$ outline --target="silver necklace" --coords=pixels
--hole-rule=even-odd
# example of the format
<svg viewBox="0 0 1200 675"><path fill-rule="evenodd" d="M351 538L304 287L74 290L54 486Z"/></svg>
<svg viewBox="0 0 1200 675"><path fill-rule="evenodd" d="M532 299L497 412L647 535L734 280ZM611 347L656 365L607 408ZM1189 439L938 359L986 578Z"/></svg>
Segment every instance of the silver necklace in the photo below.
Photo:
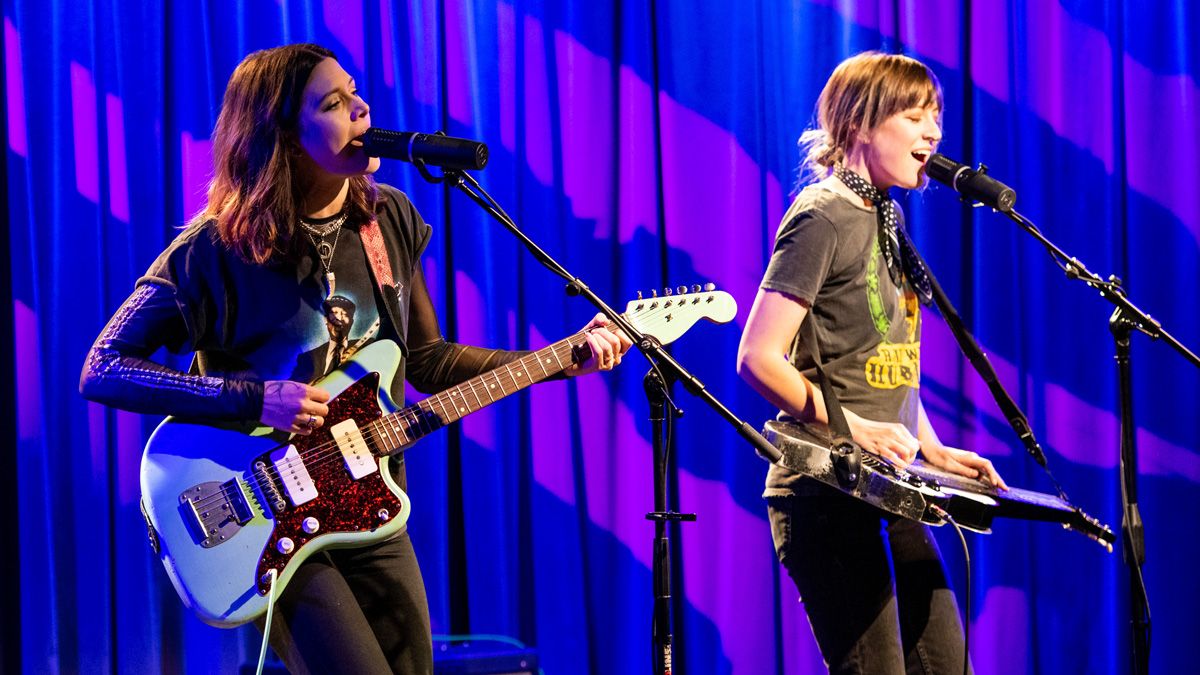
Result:
<svg viewBox="0 0 1200 675"><path fill-rule="evenodd" d="M342 229L341 225L345 220L345 215L332 222L337 225L336 231L330 230L324 234L316 236L305 227L305 233L316 250L321 267L325 277L327 288L327 298L331 298L335 294L336 278L332 268L332 261ZM332 245L323 238L330 233L334 233Z"/></svg>
<svg viewBox="0 0 1200 675"><path fill-rule="evenodd" d="M316 237L324 237L338 230L346 222L348 215L348 209L343 209L342 213L336 218L326 223L320 224L314 223L303 218L299 218L299 222L302 228L309 234Z"/></svg>

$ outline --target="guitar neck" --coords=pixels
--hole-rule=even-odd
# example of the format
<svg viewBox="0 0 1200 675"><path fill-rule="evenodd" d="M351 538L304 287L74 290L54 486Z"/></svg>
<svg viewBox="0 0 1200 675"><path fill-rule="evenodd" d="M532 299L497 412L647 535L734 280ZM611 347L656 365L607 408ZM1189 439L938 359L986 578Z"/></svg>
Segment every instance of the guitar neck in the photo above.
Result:
<svg viewBox="0 0 1200 675"><path fill-rule="evenodd" d="M435 431L516 392L561 373L574 363L573 355L577 348L586 344L587 330L581 332L468 380L396 412L382 417L373 423L381 437L395 444L390 450L406 446Z"/></svg>

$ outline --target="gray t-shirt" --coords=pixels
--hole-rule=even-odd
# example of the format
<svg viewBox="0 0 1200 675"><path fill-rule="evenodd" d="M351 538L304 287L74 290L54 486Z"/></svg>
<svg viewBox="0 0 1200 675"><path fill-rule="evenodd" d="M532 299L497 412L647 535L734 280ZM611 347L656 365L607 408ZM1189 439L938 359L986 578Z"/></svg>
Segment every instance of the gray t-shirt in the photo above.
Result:
<svg viewBox="0 0 1200 675"><path fill-rule="evenodd" d="M815 320L822 365L833 381L835 392L842 406L869 420L902 423L916 435L919 403L920 315L917 297L909 288L898 289L889 276L877 242L877 213L819 185L807 186L793 201L777 233L773 254L760 287L778 291L811 308L791 346L789 361L819 388L811 347L801 337L810 334L807 323ZM765 497L791 495L801 476L773 465L767 475ZM814 429L814 433L828 437L826 431Z"/></svg>

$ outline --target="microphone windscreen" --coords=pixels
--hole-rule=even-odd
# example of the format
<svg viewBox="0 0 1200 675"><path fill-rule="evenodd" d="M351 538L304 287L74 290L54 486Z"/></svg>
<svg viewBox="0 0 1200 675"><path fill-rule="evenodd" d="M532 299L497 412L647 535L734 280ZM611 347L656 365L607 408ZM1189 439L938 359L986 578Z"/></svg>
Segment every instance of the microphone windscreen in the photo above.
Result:
<svg viewBox="0 0 1200 675"><path fill-rule="evenodd" d="M924 170L930 178L954 188L954 182L958 174L966 166L952 160L944 155L939 153L935 153L929 157Z"/></svg>

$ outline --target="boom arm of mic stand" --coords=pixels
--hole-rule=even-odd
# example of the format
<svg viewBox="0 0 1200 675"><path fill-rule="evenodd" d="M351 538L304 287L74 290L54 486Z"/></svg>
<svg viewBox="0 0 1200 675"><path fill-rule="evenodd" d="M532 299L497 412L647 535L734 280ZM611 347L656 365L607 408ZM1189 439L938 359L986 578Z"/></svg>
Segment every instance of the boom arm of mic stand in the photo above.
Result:
<svg viewBox="0 0 1200 675"><path fill-rule="evenodd" d="M568 282L568 288L582 296L601 311L614 325L625 333L654 368L666 368L671 378L683 384L685 389L714 409L766 460L777 464L783 455L751 425L738 417L708 391L704 384L677 361L656 341L644 335L599 297L579 278L574 276L526 235L470 174L462 170L444 171L442 179L447 184L458 188L516 237L532 254L537 261Z"/></svg>
<svg viewBox="0 0 1200 675"><path fill-rule="evenodd" d="M1043 245L1065 272L1068 278L1079 279L1089 286L1099 291L1101 296L1114 305L1128 323L1153 339L1161 339L1177 351L1187 360L1195 366L1200 367L1200 357L1180 342L1147 313L1140 309L1129 300L1121 286L1120 280L1112 276L1107 282L1086 268L1086 266L1075 258L1069 256L1061 249L1047 239L1035 225L1015 210L1011 210L1005 214Z"/></svg>

